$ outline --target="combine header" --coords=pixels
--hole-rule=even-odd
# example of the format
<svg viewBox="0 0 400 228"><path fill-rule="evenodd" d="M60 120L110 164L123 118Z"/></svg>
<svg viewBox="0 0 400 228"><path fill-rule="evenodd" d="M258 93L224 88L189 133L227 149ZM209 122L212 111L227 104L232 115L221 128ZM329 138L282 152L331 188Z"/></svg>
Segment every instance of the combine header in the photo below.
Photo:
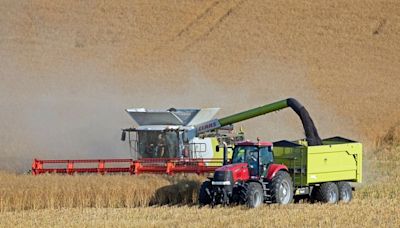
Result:
<svg viewBox="0 0 400 228"><path fill-rule="evenodd" d="M167 174L172 175L178 173L194 173L198 174L214 172L216 168L220 167L222 160L220 159L191 159L146 158L137 160L129 159L94 159L72 160L42 160L34 159L32 166L32 174L37 175L47 173L72 174L87 173L109 174L114 173L124 173L131 174L150 173Z"/></svg>
<svg viewBox="0 0 400 228"><path fill-rule="evenodd" d="M133 159L102 159L98 160L94 159L74 160L42 160L34 159L32 166L32 171L33 175L36 175L46 173L59 173L63 174L86 173L97 173L101 174L110 173L127 173L134 174L133 165ZM105 166L119 164L119 167L107 167ZM121 164L125 164L125 166L121 166ZM87 167L91 165L93 167ZM86 167L81 167L83 165Z"/></svg>

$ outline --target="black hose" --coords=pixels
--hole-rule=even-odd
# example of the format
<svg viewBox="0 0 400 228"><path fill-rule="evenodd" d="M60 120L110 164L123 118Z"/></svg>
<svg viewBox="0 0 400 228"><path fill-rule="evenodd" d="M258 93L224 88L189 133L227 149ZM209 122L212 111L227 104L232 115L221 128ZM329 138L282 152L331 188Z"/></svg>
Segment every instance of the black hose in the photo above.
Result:
<svg viewBox="0 0 400 228"><path fill-rule="evenodd" d="M314 123L305 107L295 99L293 98L288 98L287 101L287 105L293 109L300 118L302 122L308 144L309 146L322 145L322 141L319 135Z"/></svg>

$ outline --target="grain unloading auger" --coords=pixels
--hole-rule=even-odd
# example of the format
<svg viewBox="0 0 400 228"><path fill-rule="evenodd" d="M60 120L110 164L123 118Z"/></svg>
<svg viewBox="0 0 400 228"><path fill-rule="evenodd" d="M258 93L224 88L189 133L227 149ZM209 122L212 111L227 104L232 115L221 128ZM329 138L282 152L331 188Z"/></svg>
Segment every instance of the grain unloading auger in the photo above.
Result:
<svg viewBox="0 0 400 228"><path fill-rule="evenodd" d="M317 130L308 112L303 105L300 104L297 100L293 98L283 100L262 106L232 115L220 119L216 119L203 123L196 126L196 133L192 134L198 134L204 132L209 131L233 124L239 122L256 117L269 113L280 110L290 107L298 115L301 120L303 126L307 141L309 145L321 145L322 141L318 134Z"/></svg>
<svg viewBox="0 0 400 228"><path fill-rule="evenodd" d="M303 124L307 143L311 146L323 144L311 118L305 108L293 98L289 98L222 118L218 119L211 119L219 109L170 109L165 111L140 109L130 109L126 110L139 126L132 128L123 129L121 139L125 141L127 137L131 154L131 159L100 159L78 160L43 160L35 159L32 166L32 174L37 174L53 172L70 174L77 173L107 173L124 172L132 174L151 173L171 174L178 173L208 173L213 172L232 158L234 144L244 140L243 132L232 133L233 128L232 124L289 107L293 109L299 116ZM227 148L224 152L217 150L217 145L223 145Z"/></svg>

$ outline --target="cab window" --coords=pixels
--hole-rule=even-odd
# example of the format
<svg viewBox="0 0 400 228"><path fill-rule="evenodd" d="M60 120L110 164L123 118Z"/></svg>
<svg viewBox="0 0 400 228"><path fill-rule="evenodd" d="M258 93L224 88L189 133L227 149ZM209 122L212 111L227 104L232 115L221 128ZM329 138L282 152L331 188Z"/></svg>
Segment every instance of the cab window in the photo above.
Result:
<svg viewBox="0 0 400 228"><path fill-rule="evenodd" d="M266 164L273 163L273 157L272 148L270 147L262 147L258 150L260 150L260 160L261 164Z"/></svg>
<svg viewBox="0 0 400 228"><path fill-rule="evenodd" d="M250 162L253 159L257 160L258 158L258 148L255 146L236 146L234 150L234 153L232 163Z"/></svg>

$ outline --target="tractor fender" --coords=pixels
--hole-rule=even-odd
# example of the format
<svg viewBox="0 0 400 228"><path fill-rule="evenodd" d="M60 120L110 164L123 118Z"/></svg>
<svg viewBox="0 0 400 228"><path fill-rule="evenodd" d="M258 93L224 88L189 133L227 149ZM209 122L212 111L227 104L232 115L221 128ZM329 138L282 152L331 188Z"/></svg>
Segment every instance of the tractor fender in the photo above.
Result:
<svg viewBox="0 0 400 228"><path fill-rule="evenodd" d="M281 170L288 171L288 169L285 165L281 164L271 164L268 169L267 175L267 179L270 180L275 176L277 172Z"/></svg>

